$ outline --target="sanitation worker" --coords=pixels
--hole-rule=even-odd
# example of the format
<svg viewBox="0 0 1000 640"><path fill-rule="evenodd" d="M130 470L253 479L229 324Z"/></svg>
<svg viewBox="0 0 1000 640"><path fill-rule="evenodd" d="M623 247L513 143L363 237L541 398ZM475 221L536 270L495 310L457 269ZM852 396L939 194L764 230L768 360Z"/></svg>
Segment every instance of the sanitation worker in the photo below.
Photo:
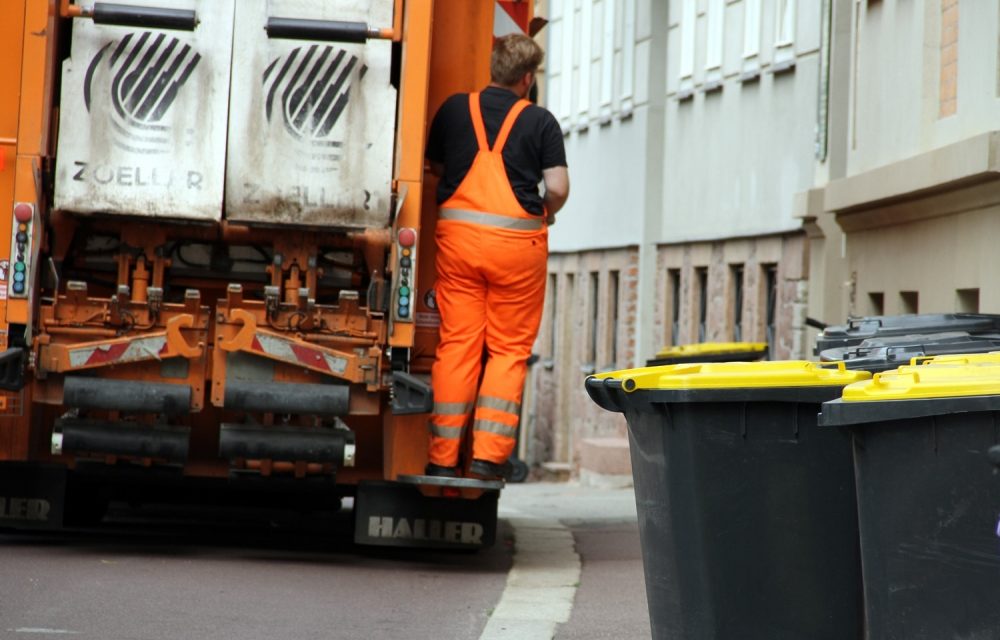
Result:
<svg viewBox="0 0 1000 640"><path fill-rule="evenodd" d="M432 172L439 177L435 297L441 317L440 340L432 370L434 408L431 416L428 475L455 477L462 475L459 456L465 427L471 421L473 440L471 461L467 461L469 476L485 479L503 478L516 442L522 392L530 353L540 324L547 274L547 229L568 197L569 183L561 127L550 112L526 100L545 52L528 36L517 34L497 38L491 55L491 83L481 92L448 97L433 119L425 154Z"/></svg>

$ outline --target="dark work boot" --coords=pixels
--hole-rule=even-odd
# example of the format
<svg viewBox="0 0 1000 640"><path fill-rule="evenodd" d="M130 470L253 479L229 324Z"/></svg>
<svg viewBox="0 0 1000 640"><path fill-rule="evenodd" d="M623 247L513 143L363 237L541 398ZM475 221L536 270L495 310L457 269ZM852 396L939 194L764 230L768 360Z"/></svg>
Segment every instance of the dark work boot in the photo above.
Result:
<svg viewBox="0 0 1000 640"><path fill-rule="evenodd" d="M456 467L451 467L439 465L432 463L427 463L425 470L425 475L434 477L453 478L459 477L458 471Z"/></svg>
<svg viewBox="0 0 1000 640"><path fill-rule="evenodd" d="M510 477L512 466L508 460L501 464L479 459L473 459L470 465L469 472L470 477L486 480L505 480Z"/></svg>

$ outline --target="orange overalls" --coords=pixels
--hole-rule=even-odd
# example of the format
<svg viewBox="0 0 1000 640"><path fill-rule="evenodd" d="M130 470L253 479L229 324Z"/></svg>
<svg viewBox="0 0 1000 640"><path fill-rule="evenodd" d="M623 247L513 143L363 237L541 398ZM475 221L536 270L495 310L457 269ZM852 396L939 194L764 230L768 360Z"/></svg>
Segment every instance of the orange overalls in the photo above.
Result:
<svg viewBox="0 0 1000 640"><path fill-rule="evenodd" d="M506 173L501 153L517 117L531 103L521 99L510 109L490 150L477 92L469 95L470 112L479 150L468 172L453 195L441 205L437 224L436 297L441 316L440 339L432 372L434 407L430 420L429 462L450 468L457 465L465 426L473 413L473 458L499 464L506 461L514 449L527 361L536 337L542 312L547 270L547 229L543 217L527 212L516 198ZM482 369L484 344L488 354L481 386L476 390Z"/></svg>

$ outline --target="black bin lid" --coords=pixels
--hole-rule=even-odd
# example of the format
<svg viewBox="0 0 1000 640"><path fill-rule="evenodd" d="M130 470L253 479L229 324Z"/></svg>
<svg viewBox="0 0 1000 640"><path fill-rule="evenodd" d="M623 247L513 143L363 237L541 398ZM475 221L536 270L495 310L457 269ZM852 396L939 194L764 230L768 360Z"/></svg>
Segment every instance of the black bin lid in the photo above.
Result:
<svg viewBox="0 0 1000 640"><path fill-rule="evenodd" d="M906 335L911 334L927 334L963 331L970 333L1000 333L1000 315L993 314L954 313L956 314L911 314L888 316L871 316L849 319L846 325L837 325L826 327L818 337L814 354L818 355L828 349L854 346L869 338Z"/></svg>
<svg viewBox="0 0 1000 640"><path fill-rule="evenodd" d="M887 371L909 363L914 357L959 354L985 353L993 351L1000 351L1000 333L974 334L964 331L952 331L952 332L869 338L854 346L833 348L822 351L819 355L823 362L844 361L847 369L875 372Z"/></svg>

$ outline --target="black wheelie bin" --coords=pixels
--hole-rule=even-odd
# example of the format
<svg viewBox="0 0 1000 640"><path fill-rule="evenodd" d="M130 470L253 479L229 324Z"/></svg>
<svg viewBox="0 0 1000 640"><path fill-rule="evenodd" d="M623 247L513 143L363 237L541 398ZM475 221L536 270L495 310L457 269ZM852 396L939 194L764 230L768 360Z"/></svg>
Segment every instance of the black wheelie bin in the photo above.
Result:
<svg viewBox="0 0 1000 640"><path fill-rule="evenodd" d="M647 367L698 362L749 362L764 359L768 353L768 343L732 342L713 342L711 343L698 343L676 346L663 347L654 357L646 362Z"/></svg>
<svg viewBox="0 0 1000 640"><path fill-rule="evenodd" d="M1000 351L1000 333L973 334L965 331L949 331L944 333L896 335L865 339L857 345L830 348L819 353L822 362L844 361L847 369L858 370L865 370L873 373L891 370L908 364L915 358L922 358L950 354L973 354Z"/></svg>
<svg viewBox="0 0 1000 640"><path fill-rule="evenodd" d="M852 432L861 540L867 638L883 640L991 640L1000 637L1000 543L998 525L1000 486L987 453L1000 441L1000 355L936 358L924 364L899 368L846 388L842 398L823 404L820 425Z"/></svg>
<svg viewBox="0 0 1000 640"><path fill-rule="evenodd" d="M846 324L826 327L817 337L814 355L818 356L828 349L848 347L856 345L867 339L914 334L932 334L949 332L986 333L1000 333L1000 315L990 314L955 313L953 314L909 314L886 316L873 316L850 318Z"/></svg>
<svg viewBox="0 0 1000 640"><path fill-rule="evenodd" d="M842 640L862 637L861 582L854 481L849 438L835 430L817 428L816 419L821 403L839 397L844 385L870 377L869 373L804 361L775 361L676 365L620 371L587 378L586 389L598 406L624 414L627 420L652 637L691 640Z"/></svg>

